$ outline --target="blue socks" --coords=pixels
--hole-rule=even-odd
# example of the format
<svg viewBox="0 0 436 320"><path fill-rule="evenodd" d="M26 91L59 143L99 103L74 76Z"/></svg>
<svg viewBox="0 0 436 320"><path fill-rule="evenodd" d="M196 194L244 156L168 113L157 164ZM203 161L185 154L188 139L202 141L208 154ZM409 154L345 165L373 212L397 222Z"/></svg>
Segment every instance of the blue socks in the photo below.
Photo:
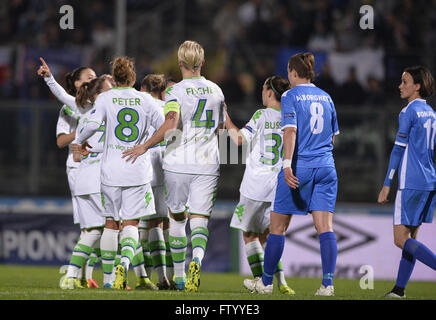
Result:
<svg viewBox="0 0 436 320"><path fill-rule="evenodd" d="M323 272L323 276L322 285L325 287L333 285L333 280L336 262L337 254L337 245L336 238L334 232L326 232L319 234L320 247L321 255L321 259Z"/></svg>
<svg viewBox="0 0 436 320"><path fill-rule="evenodd" d="M269 234L268 237L264 255L264 271L262 277L263 284L266 286L272 284L274 275L276 271L277 267L282 255L284 248L285 239L285 235L281 235Z"/></svg>
<svg viewBox="0 0 436 320"><path fill-rule="evenodd" d="M413 270L416 260L418 260L430 267L434 270L436 270L436 255L428 248L423 244L414 239L410 238L405 242L403 249L401 258L397 277L396 286L400 288L405 288L409 280Z"/></svg>

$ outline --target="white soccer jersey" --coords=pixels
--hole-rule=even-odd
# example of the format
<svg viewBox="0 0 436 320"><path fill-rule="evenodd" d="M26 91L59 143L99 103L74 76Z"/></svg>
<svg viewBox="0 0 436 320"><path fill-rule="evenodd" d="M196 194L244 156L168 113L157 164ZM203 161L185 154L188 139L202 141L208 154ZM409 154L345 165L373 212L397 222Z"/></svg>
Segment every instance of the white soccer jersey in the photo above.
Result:
<svg viewBox="0 0 436 320"><path fill-rule="evenodd" d="M224 104L224 96L221 89L214 83L202 77L195 77L193 78L186 78L166 90L165 97L166 104L172 101L177 102L180 106L180 117L178 128L181 132L174 141L168 141L163 162L163 169L169 171L179 173L213 175L219 175L219 158L217 126L225 121Z"/></svg>
<svg viewBox="0 0 436 320"><path fill-rule="evenodd" d="M105 137L105 127L103 122L99 128L87 141L92 148L90 149L91 153L83 157L80 163L76 176L76 181L73 193L76 196L87 195L95 193L100 193L100 188L101 182L100 178L101 172L101 163ZM77 132L79 132L87 125L90 120L91 113L93 110L93 106L88 106L84 108L79 108L80 116L77 128ZM72 143L77 143L76 139Z"/></svg>
<svg viewBox="0 0 436 320"><path fill-rule="evenodd" d="M247 154L246 167L240 189L240 193L248 198L259 201L273 201L277 175L282 166L282 142L281 119L281 111L273 108L258 109L247 124L240 130L248 144L249 149L251 152Z"/></svg>
<svg viewBox="0 0 436 320"><path fill-rule="evenodd" d="M148 93L140 92L133 88L129 87L115 87L97 96L88 124L78 134L78 143L81 143L97 131L103 121L105 121L106 127L106 131L101 172L101 183L108 186L121 187L139 186L149 183L152 178L152 170L149 153L147 152L136 160L134 163L126 161L126 158L122 158L123 151L145 142L149 137L149 130L150 126L158 128L163 124L164 120L161 109L156 104Z"/></svg>
<svg viewBox="0 0 436 320"><path fill-rule="evenodd" d="M147 151L150 155L150 159L152 164L153 171L153 175L151 183L150 183L152 187L160 186L164 185L163 160L165 150L166 142L162 140L162 142L151 148ZM153 98L157 106L161 109L162 115L164 115L164 101L154 98ZM158 128L154 128L153 126L150 126L149 133L149 138L155 133Z"/></svg>
<svg viewBox="0 0 436 320"><path fill-rule="evenodd" d="M69 134L73 132L77 126L78 116L76 110L64 104L59 113L56 129L56 137L62 134ZM79 166L79 163L73 161L73 155L70 144L68 146L68 154L66 162L66 166L76 168Z"/></svg>

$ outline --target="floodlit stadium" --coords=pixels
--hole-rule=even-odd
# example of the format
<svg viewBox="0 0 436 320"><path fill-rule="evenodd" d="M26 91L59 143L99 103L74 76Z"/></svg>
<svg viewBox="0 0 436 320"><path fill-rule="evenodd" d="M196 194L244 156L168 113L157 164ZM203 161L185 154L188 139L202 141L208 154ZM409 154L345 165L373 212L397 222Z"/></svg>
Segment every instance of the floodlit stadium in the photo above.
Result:
<svg viewBox="0 0 436 320"><path fill-rule="evenodd" d="M264 300L383 300L395 298L436 300L436 227L433 220L436 197L436 171L433 163L436 123L434 86L436 3L402 1L168 0L65 0L45 1L18 0L0 3L0 131L3 137L0 157L0 300L233 300L250 300L250 305ZM328 167L334 177L327 183L305 176L303 168L321 171ZM169 313L182 305L175 303Z"/></svg>

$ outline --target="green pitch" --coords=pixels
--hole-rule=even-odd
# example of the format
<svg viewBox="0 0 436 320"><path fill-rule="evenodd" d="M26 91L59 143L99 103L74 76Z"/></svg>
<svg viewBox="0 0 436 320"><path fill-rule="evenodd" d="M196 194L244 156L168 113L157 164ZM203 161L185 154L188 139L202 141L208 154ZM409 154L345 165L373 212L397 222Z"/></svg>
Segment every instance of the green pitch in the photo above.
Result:
<svg viewBox="0 0 436 320"><path fill-rule="evenodd" d="M262 299L285 300L336 299L359 300L378 300L393 287L394 281L375 281L373 290L362 290L359 285L359 280L351 280L335 279L335 297L322 298L313 296L320 283L320 279L302 278L288 278L288 283L296 292L296 296L284 296L275 290L273 295L259 295L248 292L242 285L243 279L247 277L231 273L202 273L200 291L196 293L188 293L172 291L142 291L136 290L126 291L95 289L85 289L65 290L59 289L59 280L64 274L59 274L59 268L53 267L39 267L7 266L1 265L0 270L0 300L31 300L35 299L42 300L54 300L58 299L65 300L107 300L118 300L122 299L131 300L180 300L251 300ZM436 299L436 283L424 282L410 282L406 290L407 299L416 299L423 300ZM102 272L100 268L95 268L94 277L101 286L102 283ZM133 270L129 274L129 286L134 287L135 281ZM152 279L156 282L155 274Z"/></svg>

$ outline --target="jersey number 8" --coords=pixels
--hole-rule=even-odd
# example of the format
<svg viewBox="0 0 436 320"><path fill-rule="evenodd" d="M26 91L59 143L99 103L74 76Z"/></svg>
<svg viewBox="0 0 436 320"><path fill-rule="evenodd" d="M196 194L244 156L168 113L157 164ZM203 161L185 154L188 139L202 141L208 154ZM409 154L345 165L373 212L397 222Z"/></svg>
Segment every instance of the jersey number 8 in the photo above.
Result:
<svg viewBox="0 0 436 320"><path fill-rule="evenodd" d="M310 106L310 111L311 115L310 122L310 128L312 133L315 134L319 134L323 131L324 125L324 121L323 117L324 111L323 106L321 103L317 102L313 102Z"/></svg>
<svg viewBox="0 0 436 320"><path fill-rule="evenodd" d="M138 137L139 133L139 129L136 125L139 121L139 116L137 111L133 109L129 108L124 108L119 111L117 116L118 124L115 128L115 134L118 139L125 142L130 142L135 141Z"/></svg>

